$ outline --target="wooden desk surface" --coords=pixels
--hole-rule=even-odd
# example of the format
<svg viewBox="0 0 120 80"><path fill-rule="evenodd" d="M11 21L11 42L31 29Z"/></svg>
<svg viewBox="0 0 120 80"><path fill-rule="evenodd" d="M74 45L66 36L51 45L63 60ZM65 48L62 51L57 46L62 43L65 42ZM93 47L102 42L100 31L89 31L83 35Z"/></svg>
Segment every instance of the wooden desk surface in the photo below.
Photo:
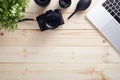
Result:
<svg viewBox="0 0 120 80"><path fill-rule="evenodd" d="M63 14L64 18L66 24L62 26L55 30L51 31L40 32L39 29L37 22L29 22L19 23L19 28L15 32L1 31L0 32L0 80L120 80L120 55L111 45L100 33L97 29L93 27L93 25L85 18L85 14L100 0L93 0L91 5L90 8L83 12L80 12L76 14L69 20L67 20L67 17L72 13L75 8L76 4L79 0L72 0L73 2L71 6L67 9L61 9ZM43 7L43 9L39 7L35 4L33 0L31 0L30 6L29 7L26 11L26 17L30 17L34 18L47 10L51 9L60 8L58 2L58 0L52 0L51 4L45 9Z"/></svg>

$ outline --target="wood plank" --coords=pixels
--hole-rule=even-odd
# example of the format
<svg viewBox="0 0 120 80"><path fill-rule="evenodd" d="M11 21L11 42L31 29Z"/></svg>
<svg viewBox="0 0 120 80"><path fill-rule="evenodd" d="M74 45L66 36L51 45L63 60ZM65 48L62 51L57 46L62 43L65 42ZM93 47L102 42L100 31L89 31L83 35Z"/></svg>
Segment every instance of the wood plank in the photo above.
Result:
<svg viewBox="0 0 120 80"><path fill-rule="evenodd" d="M52 63L54 64L0 64L0 76L1 80L34 80L32 79L39 80L119 80L120 76L120 64L83 64L85 63L81 64L75 64L77 63L68 64L64 64L56 63L58 64L54 63L56 64Z"/></svg>
<svg viewBox="0 0 120 80"><path fill-rule="evenodd" d="M0 47L0 62L13 62L20 63L18 62L27 63L28 62L37 63L35 62L40 63L89 63L87 64L92 63L111 63L116 62L114 63L120 62L120 55L111 47Z"/></svg>
<svg viewBox="0 0 120 80"><path fill-rule="evenodd" d="M40 47L45 46L50 47L48 46L53 47L58 47L56 46L63 47L74 47L87 46L91 46L91 47L95 46L99 47L97 46L103 46L103 47L107 46L111 46L108 42L98 31L94 30L57 30L41 32L38 30L16 30L15 32L1 31L0 32L1 33L0 40L0 46L24 46L29 47L27 46L32 47L33 46Z"/></svg>

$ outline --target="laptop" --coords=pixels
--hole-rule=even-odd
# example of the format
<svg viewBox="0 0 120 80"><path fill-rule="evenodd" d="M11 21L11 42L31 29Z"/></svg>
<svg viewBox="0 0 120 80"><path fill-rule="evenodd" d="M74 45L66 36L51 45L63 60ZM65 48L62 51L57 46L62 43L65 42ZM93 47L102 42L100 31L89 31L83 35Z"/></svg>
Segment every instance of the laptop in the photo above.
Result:
<svg viewBox="0 0 120 80"><path fill-rule="evenodd" d="M92 22L94 26L106 37L119 52L120 54L120 0L101 0L91 11L87 13L86 17L90 20L91 24Z"/></svg>

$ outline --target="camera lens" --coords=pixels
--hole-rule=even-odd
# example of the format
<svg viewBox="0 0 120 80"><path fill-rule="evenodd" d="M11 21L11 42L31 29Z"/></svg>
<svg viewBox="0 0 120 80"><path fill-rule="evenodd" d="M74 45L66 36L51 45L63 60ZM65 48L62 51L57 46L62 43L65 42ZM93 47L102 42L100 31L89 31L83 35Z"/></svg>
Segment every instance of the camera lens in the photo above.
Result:
<svg viewBox="0 0 120 80"><path fill-rule="evenodd" d="M71 4L71 0L59 0L59 3L61 7L66 8L70 6Z"/></svg>
<svg viewBox="0 0 120 80"><path fill-rule="evenodd" d="M60 22L60 19L57 15L51 14L49 16L48 14L46 21L46 25L49 27L47 28L53 29L59 26Z"/></svg>
<svg viewBox="0 0 120 80"><path fill-rule="evenodd" d="M44 7L48 6L51 0L34 0L36 4L37 4L42 7Z"/></svg>

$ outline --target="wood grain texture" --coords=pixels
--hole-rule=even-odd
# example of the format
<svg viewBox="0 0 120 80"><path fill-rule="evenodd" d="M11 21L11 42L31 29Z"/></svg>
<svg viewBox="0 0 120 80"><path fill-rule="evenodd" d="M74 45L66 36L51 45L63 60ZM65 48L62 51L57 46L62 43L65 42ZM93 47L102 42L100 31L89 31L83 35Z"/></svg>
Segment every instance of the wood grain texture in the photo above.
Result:
<svg viewBox="0 0 120 80"><path fill-rule="evenodd" d="M56 79L61 80L119 80L120 73L120 69L119 64L75 64L77 63L69 64L59 64L61 63L52 64L46 63L48 64L0 64L0 74L1 80L35 80L33 79L38 80L58 80Z"/></svg>
<svg viewBox="0 0 120 80"><path fill-rule="evenodd" d="M94 30L57 30L41 32L38 30L17 30L14 32L6 32L4 31L0 33L5 34L1 36L0 41L3 43L0 43L1 46L33 46L37 47L38 45L38 47L42 46L57 47L55 46L62 47L66 46L68 47L79 46L77 47L82 46L103 46L103 47L107 46L111 46L105 38L100 34L99 33L98 31Z"/></svg>
<svg viewBox="0 0 120 80"><path fill-rule="evenodd" d="M120 63L120 59L119 56L115 50L111 47L0 47L0 53L1 51L0 57L0 61L4 62L8 63L6 62L25 63L79 63L77 64L86 63L111 63L115 62L116 63Z"/></svg>
<svg viewBox="0 0 120 80"><path fill-rule="evenodd" d="M65 9L63 9L59 6L58 1L60 0L51 0L51 2L49 6L45 8L41 8L34 3L34 0L31 0L29 7L29 8L26 9L25 17L30 18L34 18L39 15L46 12L47 10L54 9L58 8L62 10L62 12L65 22L66 23L55 30L49 30L44 32L40 32L38 25L36 21L30 21L26 22L18 23L18 29L13 32L10 32L1 30L0 33L0 80L119 80L120 78L120 55L113 47L105 37L87 20L85 16L88 11L93 8L93 6L100 0L92 0L92 4L91 4L90 8L85 11L81 12L79 12L73 16L70 20L67 20L67 17L72 13L75 8L78 1L79 0L72 0L72 4L69 8Z"/></svg>

